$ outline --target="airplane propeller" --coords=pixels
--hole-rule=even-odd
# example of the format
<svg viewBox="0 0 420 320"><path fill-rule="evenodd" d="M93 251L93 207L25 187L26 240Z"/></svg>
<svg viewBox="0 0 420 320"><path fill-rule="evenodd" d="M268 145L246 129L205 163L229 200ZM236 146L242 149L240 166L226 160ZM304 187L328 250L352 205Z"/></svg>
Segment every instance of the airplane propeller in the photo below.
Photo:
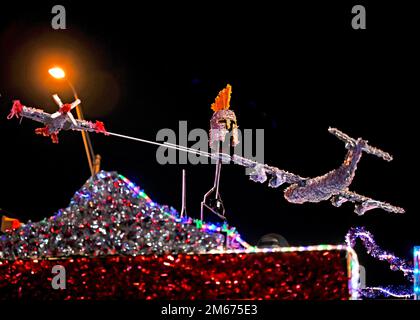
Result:
<svg viewBox="0 0 420 320"><path fill-rule="evenodd" d="M55 94L52 96L57 105L61 108L63 105L62 101L61 100L57 94Z"/></svg>
<svg viewBox="0 0 420 320"><path fill-rule="evenodd" d="M74 117L71 113L71 109L72 110L82 102L78 99L75 100L75 101L70 104L70 109L66 114L75 127L77 124L77 123ZM58 106L59 106L60 110L56 112L51 115L51 118L54 119L61 115L63 113L59 111L66 105L62 103L61 99L59 98L57 94L54 94L53 97L54 100Z"/></svg>

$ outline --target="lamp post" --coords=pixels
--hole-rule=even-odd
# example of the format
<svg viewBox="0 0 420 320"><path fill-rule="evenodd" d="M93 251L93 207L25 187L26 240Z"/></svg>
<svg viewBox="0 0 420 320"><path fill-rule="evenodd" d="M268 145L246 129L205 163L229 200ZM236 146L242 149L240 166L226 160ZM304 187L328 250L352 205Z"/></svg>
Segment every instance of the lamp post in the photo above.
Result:
<svg viewBox="0 0 420 320"><path fill-rule="evenodd" d="M89 133L85 131L81 131L83 141L88 161L90 171L92 176L97 173L100 169L100 164L101 158L99 154L95 156L90 138ZM58 67L54 67L48 70L49 74L56 79L65 79L72 91L74 98L78 100L78 95L73 85L66 77L64 70ZM79 120L84 120L83 112L82 111L80 103L76 108L77 116Z"/></svg>

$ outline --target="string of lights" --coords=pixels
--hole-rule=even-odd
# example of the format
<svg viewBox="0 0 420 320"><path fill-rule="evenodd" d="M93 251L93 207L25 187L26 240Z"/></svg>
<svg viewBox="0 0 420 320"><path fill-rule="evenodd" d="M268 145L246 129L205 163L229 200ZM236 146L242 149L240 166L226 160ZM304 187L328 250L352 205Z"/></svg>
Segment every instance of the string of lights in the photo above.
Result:
<svg viewBox="0 0 420 320"><path fill-rule="evenodd" d="M385 261L389 264L392 271L398 271L403 272L404 276L411 282L415 281L415 277L418 272L418 266L416 272L416 267L413 268L411 264L407 261L398 257L393 254L382 249L377 245L372 234L363 227L355 227L350 229L346 236L346 244L350 247L354 248L357 239L361 240L369 255L381 261ZM405 287L368 287L366 288L360 289L360 295L365 298L376 298L380 296L409 299L414 296L412 289L408 289ZM414 284L414 293L419 290ZM416 257L416 250L413 255Z"/></svg>

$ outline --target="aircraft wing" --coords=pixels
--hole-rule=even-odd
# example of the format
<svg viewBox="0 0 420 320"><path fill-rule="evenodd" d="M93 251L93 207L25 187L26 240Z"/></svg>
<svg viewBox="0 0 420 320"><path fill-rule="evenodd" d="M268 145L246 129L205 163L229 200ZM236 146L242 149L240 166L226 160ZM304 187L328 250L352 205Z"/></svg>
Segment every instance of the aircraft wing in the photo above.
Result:
<svg viewBox="0 0 420 320"><path fill-rule="evenodd" d="M264 183L267 179L267 174L271 177L269 181L269 186L275 188L280 186L285 183L290 184L299 183L308 179L298 175L273 167L250 160L236 155L232 155L232 161L236 164L243 166L250 169L249 175L251 180L257 182Z"/></svg>
<svg viewBox="0 0 420 320"><path fill-rule="evenodd" d="M48 122L51 118L51 114L44 112L43 110L29 107L23 106L22 111L20 115L23 117L39 122L44 124Z"/></svg>
<svg viewBox="0 0 420 320"><path fill-rule="evenodd" d="M68 122L69 125L68 129L79 131L86 131L91 132L102 133L106 135L108 135L108 133L105 128L104 123L100 121L95 121L94 123L90 121L85 120L75 119L73 117L73 120L69 119Z"/></svg>
<svg viewBox="0 0 420 320"><path fill-rule="evenodd" d="M340 192L337 196L332 199L333 205L338 206L347 201L355 203L355 211L358 215L362 215L366 212L370 210L378 208L392 213L404 213L405 211L403 208L397 207L385 202L382 202L347 190Z"/></svg>
<svg viewBox="0 0 420 320"><path fill-rule="evenodd" d="M95 132L95 125L91 121L75 119L73 123L73 121L69 121L70 125L70 128L68 129L79 131L84 131Z"/></svg>

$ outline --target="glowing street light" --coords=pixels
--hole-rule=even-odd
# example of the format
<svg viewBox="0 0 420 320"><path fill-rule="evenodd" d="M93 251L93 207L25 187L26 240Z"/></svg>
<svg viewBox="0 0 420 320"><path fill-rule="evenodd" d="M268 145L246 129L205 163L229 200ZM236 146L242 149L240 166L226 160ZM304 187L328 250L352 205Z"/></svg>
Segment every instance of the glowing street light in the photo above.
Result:
<svg viewBox="0 0 420 320"><path fill-rule="evenodd" d="M50 68L48 71L51 76L57 79L61 79L65 78L65 74L64 70L58 67L52 67L54 68Z"/></svg>
<svg viewBox="0 0 420 320"><path fill-rule="evenodd" d="M100 164L101 158L99 154L95 156L89 135L86 131L82 130L81 132L84 144L89 166L92 175L96 174L100 169ZM49 74L53 77L57 79L65 79L66 75L63 69L59 67L53 67L48 70ZM84 120L82 110L80 104L76 108L77 116L79 120ZM75 99L78 99L78 95L72 83L67 79L66 80L72 91ZM93 164L93 159L95 159Z"/></svg>

